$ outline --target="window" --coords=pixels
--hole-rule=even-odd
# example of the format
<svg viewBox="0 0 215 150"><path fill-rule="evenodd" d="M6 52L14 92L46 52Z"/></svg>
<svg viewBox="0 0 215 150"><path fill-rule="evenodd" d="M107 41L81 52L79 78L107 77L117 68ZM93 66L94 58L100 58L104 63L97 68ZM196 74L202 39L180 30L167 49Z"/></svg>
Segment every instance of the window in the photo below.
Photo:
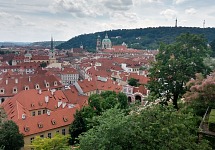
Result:
<svg viewBox="0 0 215 150"><path fill-rule="evenodd" d="M57 130L56 133L59 133L59 130Z"/></svg>
<svg viewBox="0 0 215 150"><path fill-rule="evenodd" d="M43 114L47 113L46 112L46 110L43 110Z"/></svg>
<svg viewBox="0 0 215 150"><path fill-rule="evenodd" d="M0 92L2 95L4 93L4 89L1 89Z"/></svg>
<svg viewBox="0 0 215 150"><path fill-rule="evenodd" d="M41 115L41 111L38 111L38 115Z"/></svg>
<svg viewBox="0 0 215 150"><path fill-rule="evenodd" d="M32 114L32 116L35 116L35 111L33 111Z"/></svg>
<svg viewBox="0 0 215 150"><path fill-rule="evenodd" d="M31 144L32 143L34 139L34 137L33 137L31 138L30 139Z"/></svg>
<svg viewBox="0 0 215 150"><path fill-rule="evenodd" d="M44 138L44 135L40 135L41 138Z"/></svg>
<svg viewBox="0 0 215 150"><path fill-rule="evenodd" d="M65 135L65 129L62 129L62 135Z"/></svg>
<svg viewBox="0 0 215 150"><path fill-rule="evenodd" d="M17 93L17 88L15 86L13 89L13 93Z"/></svg>
<svg viewBox="0 0 215 150"><path fill-rule="evenodd" d="M51 138L51 133L48 133L48 138Z"/></svg>

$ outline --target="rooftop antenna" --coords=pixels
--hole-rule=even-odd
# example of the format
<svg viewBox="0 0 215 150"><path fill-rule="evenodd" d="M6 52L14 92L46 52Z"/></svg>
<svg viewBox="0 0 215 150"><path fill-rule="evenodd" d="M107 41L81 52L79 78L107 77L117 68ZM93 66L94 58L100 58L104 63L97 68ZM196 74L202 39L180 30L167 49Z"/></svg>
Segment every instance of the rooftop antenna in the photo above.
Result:
<svg viewBox="0 0 215 150"><path fill-rule="evenodd" d="M205 28L205 19L203 22L203 28Z"/></svg>
<svg viewBox="0 0 215 150"><path fill-rule="evenodd" d="M176 17L175 23L175 27L177 27L177 19Z"/></svg>

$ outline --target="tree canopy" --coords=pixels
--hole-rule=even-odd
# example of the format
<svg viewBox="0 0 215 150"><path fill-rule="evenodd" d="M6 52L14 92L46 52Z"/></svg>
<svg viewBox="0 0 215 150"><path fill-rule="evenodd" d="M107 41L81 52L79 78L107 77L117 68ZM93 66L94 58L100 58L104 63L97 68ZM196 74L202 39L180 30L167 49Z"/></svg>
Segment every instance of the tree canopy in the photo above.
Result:
<svg viewBox="0 0 215 150"><path fill-rule="evenodd" d="M161 44L160 47L159 52L156 56L156 62L153 63L149 71L151 73L149 74L150 80L148 86L151 92L157 94L159 98L160 98L165 102L172 100L175 108L178 108L177 104L177 100L185 93L186 89L186 84L191 78L195 78L195 73L203 73L204 75L210 73L210 68L206 66L203 62L204 58L207 57L210 52L210 50L207 45L206 41L202 35L197 35L186 33L187 34L182 34L177 38L175 43L171 44Z"/></svg>
<svg viewBox="0 0 215 150"><path fill-rule="evenodd" d="M211 149L206 141L202 141L201 143L197 143L197 131L196 124L198 119L196 118L190 113L179 112L171 107L162 107L158 105L157 106L149 107L140 111L127 115L119 109L113 108L106 111L100 116L93 118L98 123L93 128L89 130L79 137L80 139L80 150L87 150L91 149L98 150L133 150L142 149L146 150L157 149L164 150L169 149L180 150L187 149L204 150Z"/></svg>
<svg viewBox="0 0 215 150"><path fill-rule="evenodd" d="M123 93L117 93L113 91L106 91L99 94L94 94L90 96L88 100L89 106L87 106L83 107L79 112L78 110L74 116L74 120L72 124L71 123L69 132L70 130L71 137L70 144L75 144L79 142L79 140L77 139L79 135L85 132L94 126L94 123L92 123L92 119L94 116L98 116L102 114L102 112L103 112L109 109L116 107L120 109L127 109L128 107L127 96Z"/></svg>
<svg viewBox="0 0 215 150"><path fill-rule="evenodd" d="M18 150L22 147L24 146L24 139L23 135L19 133L19 129L18 127L13 121L9 120L10 121L5 121L1 124L0 129L0 147L3 147L4 149L5 150Z"/></svg>
<svg viewBox="0 0 215 150"><path fill-rule="evenodd" d="M69 137L70 136L66 135L56 134L54 137L50 138L42 138L38 136L32 141L31 147L35 150L59 150L61 149L66 150L70 150L70 147L68 143Z"/></svg>

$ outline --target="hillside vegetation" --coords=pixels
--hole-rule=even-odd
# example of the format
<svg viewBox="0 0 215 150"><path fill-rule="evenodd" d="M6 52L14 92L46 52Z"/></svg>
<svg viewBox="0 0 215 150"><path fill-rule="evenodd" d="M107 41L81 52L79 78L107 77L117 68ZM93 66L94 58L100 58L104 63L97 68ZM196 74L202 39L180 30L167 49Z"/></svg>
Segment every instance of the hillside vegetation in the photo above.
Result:
<svg viewBox="0 0 215 150"><path fill-rule="evenodd" d="M139 49L158 49L159 47L160 42L163 42L168 44L174 42L176 37L183 33L204 34L209 43L213 40L215 39L215 28L207 28L187 27L155 27L151 28L129 29L124 29L112 30L81 35L74 37L67 41L57 46L56 47L56 48L61 49L68 49L75 48L79 47L81 43L82 43L85 49L90 50L95 49L97 36L100 35L102 40L104 38L106 33L107 33L113 44L114 45L119 45L123 43L124 41L128 46L129 47Z"/></svg>

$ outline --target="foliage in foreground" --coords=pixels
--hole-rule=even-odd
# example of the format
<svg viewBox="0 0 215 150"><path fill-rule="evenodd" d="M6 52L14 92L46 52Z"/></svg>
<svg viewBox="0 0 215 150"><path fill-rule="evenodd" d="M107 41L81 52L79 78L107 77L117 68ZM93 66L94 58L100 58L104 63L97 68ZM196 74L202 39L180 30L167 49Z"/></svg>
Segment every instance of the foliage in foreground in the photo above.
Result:
<svg viewBox="0 0 215 150"><path fill-rule="evenodd" d="M97 116L103 114L101 113L109 109L116 107L120 109L124 109L124 110L128 108L127 96L123 93L117 93L113 91L106 91L99 94L94 94L90 96L88 100L89 106L87 106L83 107L79 112L78 110L74 116L74 120L72 124L70 126L70 130L69 130L71 135L70 144L74 145L75 144L79 142L79 140L77 139L79 135L93 127L94 124L91 121L94 116Z"/></svg>
<svg viewBox="0 0 215 150"><path fill-rule="evenodd" d="M10 120L11 121L6 121L1 124L0 129L0 147L3 148L5 149L3 150L18 150L22 147L24 146L24 139L23 135L19 133L19 129L17 125L12 121Z"/></svg>
<svg viewBox="0 0 215 150"><path fill-rule="evenodd" d="M187 101L190 105L188 106L191 107L194 109L196 115L203 116L208 106L215 108L215 72L213 72L205 78L202 74L196 74L196 75L195 79L190 80L187 84L189 91L186 92L184 96L186 103Z"/></svg>
<svg viewBox="0 0 215 150"><path fill-rule="evenodd" d="M186 92L186 83L192 78L194 78L196 73L200 73L207 74L210 72L210 68L205 66L204 61L203 63L204 58L208 56L210 52L205 39L201 36L187 33L181 35L177 38L175 43L171 44L161 44L160 47L159 52L156 56L156 62L152 64L152 68L149 69L150 75L149 73L150 80L148 86L151 92L156 94L159 93L158 97L162 99L165 102L172 100L175 108L178 108L177 102L180 97Z"/></svg>
<svg viewBox="0 0 215 150"><path fill-rule="evenodd" d="M67 149L69 150L70 148L69 143L68 145L69 135L65 135L57 134L52 138L43 138L39 137L39 136L34 139L32 143L31 147L35 149L33 150L58 150L62 149L67 150Z"/></svg>
<svg viewBox="0 0 215 150"><path fill-rule="evenodd" d="M185 113L177 111L170 107L154 106L143 110L139 112L133 113L129 115L125 115L121 110L114 108L110 109L105 112L100 116L93 119L98 124L89 130L83 135L80 136L80 150L87 150L91 149L98 150L135 150L140 149L149 150L154 149L165 150L169 149L180 150L189 149L202 150L206 150L211 149L207 142L204 139L201 143L197 144L197 134L196 123L198 119L194 117L191 113Z"/></svg>

